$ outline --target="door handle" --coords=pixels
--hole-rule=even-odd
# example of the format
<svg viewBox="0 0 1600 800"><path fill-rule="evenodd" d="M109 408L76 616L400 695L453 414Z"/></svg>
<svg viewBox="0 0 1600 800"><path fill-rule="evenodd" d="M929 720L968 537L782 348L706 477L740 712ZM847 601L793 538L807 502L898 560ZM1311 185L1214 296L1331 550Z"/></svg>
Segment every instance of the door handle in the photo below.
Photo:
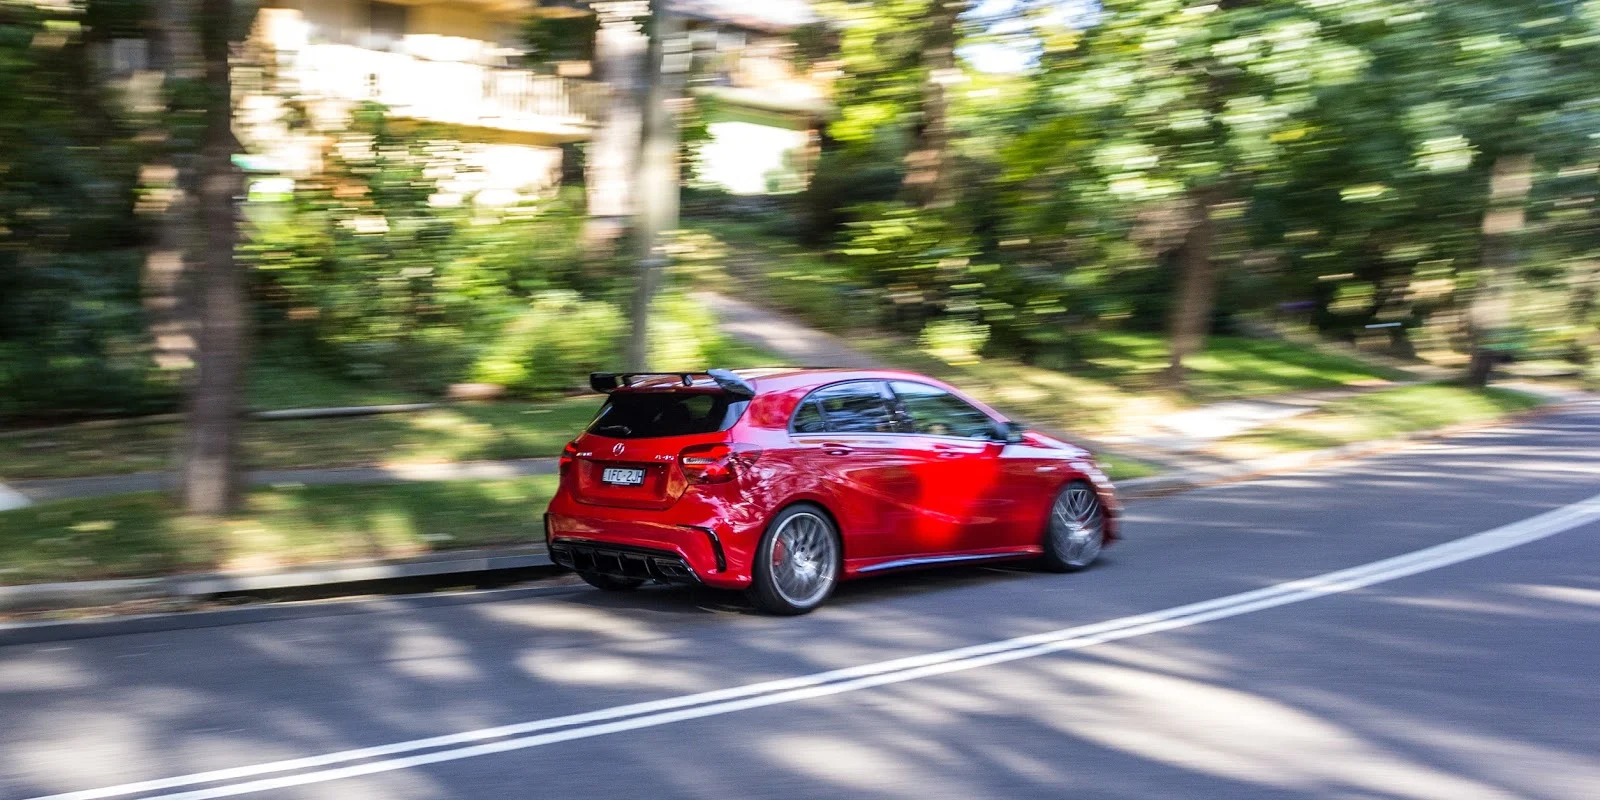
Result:
<svg viewBox="0 0 1600 800"><path fill-rule="evenodd" d="M963 454L959 451L941 449L937 451L937 456L942 459L952 459L961 457Z"/></svg>
<svg viewBox="0 0 1600 800"><path fill-rule="evenodd" d="M828 442L821 445L823 452L829 455L840 456L848 455L852 452L852 448L844 444Z"/></svg>

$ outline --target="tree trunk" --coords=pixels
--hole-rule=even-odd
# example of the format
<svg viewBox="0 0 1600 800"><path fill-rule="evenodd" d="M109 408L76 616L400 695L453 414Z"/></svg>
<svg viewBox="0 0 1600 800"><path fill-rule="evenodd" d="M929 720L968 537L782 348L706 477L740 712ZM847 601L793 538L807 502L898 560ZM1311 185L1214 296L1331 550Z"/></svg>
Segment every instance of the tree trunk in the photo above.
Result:
<svg viewBox="0 0 1600 800"><path fill-rule="evenodd" d="M233 135L229 65L230 0L201 0L201 21L206 101L203 141L197 165L198 215L202 239L201 261L197 275L198 301L197 369L189 391L182 477L185 508L191 514L214 516L236 512L240 498L239 442L242 417L242 381L246 360L247 311L243 273L234 257L240 178L231 160L237 146Z"/></svg>
<svg viewBox="0 0 1600 800"><path fill-rule="evenodd" d="M154 361L159 369L180 374L193 366L195 340L190 322L188 269L196 249L193 204L194 180L192 156L171 139L172 114L156 113L153 124L144 131L140 141L152 153L140 170L141 200L137 210L154 228L153 244L147 252L141 278L141 290ZM151 102L169 111L167 98L184 83L200 80L202 70L197 18L197 0L162 0L156 4L149 27L150 69L162 74L161 84Z"/></svg>
<svg viewBox="0 0 1600 800"><path fill-rule="evenodd" d="M1194 222L1187 233L1178 253L1178 280L1169 324L1170 350L1168 380L1175 388L1181 388L1185 383L1184 359L1203 349L1214 308L1217 277L1212 257L1212 248L1215 236L1214 199L1209 192L1197 192L1192 195Z"/></svg>
<svg viewBox="0 0 1600 800"><path fill-rule="evenodd" d="M678 162L678 129L675 106L682 94L692 52L677 15L669 13L664 2L656 1L652 6L650 49L648 58L649 96L645 109L644 135L639 154L639 201L635 232L638 247L637 276L631 312L631 325L627 360L629 369L641 371L649 368L649 311L665 261L660 250L660 234L677 226L680 177Z"/></svg>
<svg viewBox="0 0 1600 800"><path fill-rule="evenodd" d="M583 233L584 250L592 259L611 256L635 209L637 162L644 120L643 108L647 86L642 76L645 66L647 40L638 21L629 15L629 2L593 3L601 22L596 34L595 59L599 78L610 87L610 96L586 159L586 186L588 214Z"/></svg>
<svg viewBox="0 0 1600 800"><path fill-rule="evenodd" d="M1509 286L1517 266L1519 238L1525 227L1525 202L1531 187L1533 161L1530 154L1512 154L1497 156L1491 169L1489 202L1482 225L1482 261L1485 269L1482 281L1476 290L1468 317L1468 330L1472 354L1467 376L1468 386L1486 387L1495 365L1504 357L1498 346L1511 320L1511 300Z"/></svg>
<svg viewBox="0 0 1600 800"><path fill-rule="evenodd" d="M969 8L970 0L933 0L923 44L923 64L926 69L920 121L916 131L913 147L905 158L907 172L902 185L908 200L923 208L946 207L954 202L950 152L951 136L949 118L951 87L960 76L955 51L959 40L958 17Z"/></svg>

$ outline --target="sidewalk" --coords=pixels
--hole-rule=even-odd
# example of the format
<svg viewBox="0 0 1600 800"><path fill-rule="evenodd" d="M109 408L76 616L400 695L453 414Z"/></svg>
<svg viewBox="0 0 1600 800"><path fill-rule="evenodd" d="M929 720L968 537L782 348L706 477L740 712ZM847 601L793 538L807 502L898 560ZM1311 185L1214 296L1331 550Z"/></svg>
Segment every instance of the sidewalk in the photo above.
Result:
<svg viewBox="0 0 1600 800"><path fill-rule="evenodd" d="M843 339L813 328L782 314L718 293L704 291L694 293L693 298L718 314L721 329L748 343L793 360L792 366L822 366L869 369L885 367L881 361L853 348Z"/></svg>
<svg viewBox="0 0 1600 800"><path fill-rule="evenodd" d="M1191 454L1204 449L1214 442L1315 411L1336 400L1396 387L1419 385L1415 380L1300 392L1261 398L1225 401L1169 415L1156 423L1157 432L1148 436L1106 439L1108 445L1131 444L1152 450L1180 454Z"/></svg>

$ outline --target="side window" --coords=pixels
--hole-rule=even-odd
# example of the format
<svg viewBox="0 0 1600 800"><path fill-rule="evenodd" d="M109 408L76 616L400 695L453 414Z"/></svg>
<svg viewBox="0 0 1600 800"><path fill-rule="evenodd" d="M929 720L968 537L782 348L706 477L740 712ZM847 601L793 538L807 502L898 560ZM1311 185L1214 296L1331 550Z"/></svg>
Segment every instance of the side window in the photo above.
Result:
<svg viewBox="0 0 1600 800"><path fill-rule="evenodd" d="M826 430L824 421L816 403L808 397L795 412L792 424L792 433L820 433Z"/></svg>
<svg viewBox="0 0 1600 800"><path fill-rule="evenodd" d="M946 391L928 385L906 382L892 382L891 387L909 416L916 432L922 434L988 439L996 433L996 422L981 411Z"/></svg>
<svg viewBox="0 0 1600 800"><path fill-rule="evenodd" d="M823 388L814 393L812 397L821 410L827 432L844 433L887 433L896 431L895 419L879 383L871 381L858 381Z"/></svg>

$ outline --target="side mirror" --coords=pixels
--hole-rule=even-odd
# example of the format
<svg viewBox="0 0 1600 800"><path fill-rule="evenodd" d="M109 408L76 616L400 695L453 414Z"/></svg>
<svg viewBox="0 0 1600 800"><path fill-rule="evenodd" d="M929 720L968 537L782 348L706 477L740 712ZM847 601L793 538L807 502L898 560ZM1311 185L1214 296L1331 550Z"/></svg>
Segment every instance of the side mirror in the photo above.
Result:
<svg viewBox="0 0 1600 800"><path fill-rule="evenodd" d="M1008 444L1018 444L1023 442L1026 429L1023 425L1014 421L1008 421L1002 424L997 437L998 440Z"/></svg>

